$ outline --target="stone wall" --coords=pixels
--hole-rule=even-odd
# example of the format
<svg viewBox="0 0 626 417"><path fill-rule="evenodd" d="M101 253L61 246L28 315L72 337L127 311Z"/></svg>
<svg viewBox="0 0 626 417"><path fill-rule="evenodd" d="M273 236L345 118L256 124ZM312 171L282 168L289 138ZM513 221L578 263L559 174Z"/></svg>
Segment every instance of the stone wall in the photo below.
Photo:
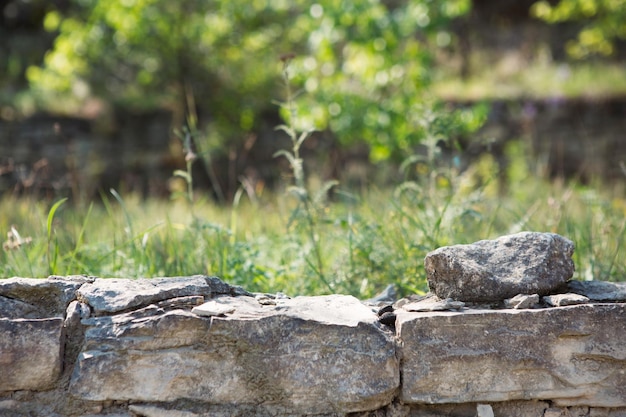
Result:
<svg viewBox="0 0 626 417"><path fill-rule="evenodd" d="M489 417L626 416L626 284L570 282L565 292L587 295L588 303L554 307L542 303L529 309L438 300L434 295L401 300L390 306L377 300L362 302L353 297L341 295L290 298L284 295L254 294L207 276L145 279L102 279L82 276L52 277L45 279L15 278L0 280L0 415L10 417L42 416L121 417L278 416L412 416Z"/></svg>
<svg viewBox="0 0 626 417"><path fill-rule="evenodd" d="M177 139L173 139L171 133L172 115L164 111L140 114L120 112L107 121L62 117L41 114L19 122L0 121L0 193L9 192L43 196L68 195L78 198L92 198L112 187L154 196L165 196L169 193L168 182L174 170L184 168L184 158ZM488 121L480 131L468 138L459 139L463 149L462 167L467 167L484 153L492 153L504 171L507 164L505 150L507 142L519 139L526 141L532 153L529 158L532 170L553 177L566 177L587 180L598 178L614 181L623 179L626 161L626 146L622 135L626 127L626 102L623 98L601 99L554 99L495 100L491 102ZM235 191L242 176L271 186L279 183L282 161L273 157L275 151L288 145L276 133L272 126L281 122L277 119L267 122L263 129L255 133L255 139L212 156L214 175L227 196ZM381 174L368 163L368 151L360 148L342 149L327 131L315 134L304 146L305 159L313 164L308 169L327 177L337 178L349 185L364 184ZM207 166L198 160L194 174L194 186L206 189L211 187ZM452 103L458 107L470 106L476 103Z"/></svg>

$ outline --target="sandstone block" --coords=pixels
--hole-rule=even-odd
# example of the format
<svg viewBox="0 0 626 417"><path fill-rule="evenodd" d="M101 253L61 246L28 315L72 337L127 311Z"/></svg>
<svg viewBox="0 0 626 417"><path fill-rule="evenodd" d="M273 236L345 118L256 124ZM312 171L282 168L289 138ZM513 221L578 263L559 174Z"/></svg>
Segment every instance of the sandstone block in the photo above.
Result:
<svg viewBox="0 0 626 417"><path fill-rule="evenodd" d="M97 401L118 400L165 402L186 399L214 404L281 406L295 415L331 412L353 412L378 408L390 402L396 393L399 385L399 369L393 336L381 328L374 313L353 297L336 295L320 297L301 297L277 300L277 305L261 305L252 297L219 297L214 300L235 310L222 316L204 317L182 309L168 311L152 306L129 313L87 319L82 322L88 327L83 348L78 359L71 379L70 392L80 399Z"/></svg>
<svg viewBox="0 0 626 417"><path fill-rule="evenodd" d="M0 319L0 391L33 390L43 390L52 387L60 376L62 365L62 337L63 319L59 318L39 319Z"/></svg>
<svg viewBox="0 0 626 417"><path fill-rule="evenodd" d="M451 298L462 301L473 302L501 301L519 294L532 294L547 295L566 283L573 276L574 264L571 258L575 247L571 241L556 234L548 233L523 232L506 236L493 240L484 240L472 244L443 247L429 253L425 259L425 266L429 287L441 299Z"/></svg>
<svg viewBox="0 0 626 417"><path fill-rule="evenodd" d="M626 304L585 304L573 306L532 310L467 310L461 313L446 312L413 313L397 310L396 330L401 341L403 385L400 398L407 403L450 403L522 400L552 400L555 406L625 407L626 403L626 345L618 335L626 334Z"/></svg>

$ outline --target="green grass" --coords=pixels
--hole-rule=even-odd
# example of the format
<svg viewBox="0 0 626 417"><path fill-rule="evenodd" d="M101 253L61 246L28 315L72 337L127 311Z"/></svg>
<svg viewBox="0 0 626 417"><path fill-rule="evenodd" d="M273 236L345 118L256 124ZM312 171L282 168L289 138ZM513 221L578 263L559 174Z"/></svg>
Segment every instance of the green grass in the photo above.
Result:
<svg viewBox="0 0 626 417"><path fill-rule="evenodd" d="M455 100L471 100L504 99L566 97L576 98L580 97L595 98L622 96L626 93L626 73L621 63L581 62L558 63L540 59L528 62L522 59L515 53L506 54L495 63L493 57L483 57L477 60L474 73L466 80L460 79L457 74L449 71L443 66L432 87L433 93L440 98Z"/></svg>
<svg viewBox="0 0 626 417"><path fill-rule="evenodd" d="M296 199L282 194L259 196L259 203L252 203L244 195L237 203L227 207L214 204L196 193L192 216L187 201L142 200L132 195L115 197L110 194L102 201L88 206L73 206L68 201L52 210L53 202L45 203L25 198L6 197L0 201L0 230L4 235L14 229L24 244L17 245L17 236L8 239L0 255L0 276L46 277L50 274L85 274L106 277L144 277L212 274L252 291L276 292L283 291L291 295L337 292L369 297L390 283L396 284L405 293L427 291L423 260L425 255L439 246L466 243L524 230L556 232L575 241L575 278L626 281L626 200L621 189L538 180L519 160L510 167L511 185L503 195L499 193L495 177L495 164L486 158L469 171L459 175L452 171L436 170L424 173L421 181L407 182L393 189L371 189L358 196L337 193L333 202L321 206L315 213L315 237L311 238L309 229L298 224L310 220L293 214L298 205ZM318 256L319 250L325 267L324 283L310 261Z"/></svg>

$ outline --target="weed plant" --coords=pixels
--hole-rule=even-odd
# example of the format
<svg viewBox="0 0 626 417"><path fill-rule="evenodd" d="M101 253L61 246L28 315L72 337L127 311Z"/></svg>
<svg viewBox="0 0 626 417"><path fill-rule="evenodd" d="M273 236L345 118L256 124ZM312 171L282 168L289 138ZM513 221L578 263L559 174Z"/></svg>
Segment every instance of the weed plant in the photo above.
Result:
<svg viewBox="0 0 626 417"><path fill-rule="evenodd" d="M291 138L291 148L280 151L276 156L288 158L294 181L288 190L294 199L277 194L245 199L243 188L239 189L230 205L218 204L193 193L192 165L195 157L191 144L195 124L181 135L187 155L187 169L174 172L187 183L183 199L144 201L134 195L121 195L112 189L85 210L61 200L51 203L11 196L0 199L0 231L7 234L0 255L0 277L84 274L105 277L148 277L202 274L215 275L251 291L299 294L348 293L365 299L393 283L402 294L427 292L423 259L428 252L444 245L461 244L527 230L559 233L575 242L575 279L626 281L626 200L622 189L560 181L548 182L529 170L523 147L509 148L508 188L500 187L496 162L486 156L462 173L454 162L442 164L435 136L425 138L426 154L412 156L401 166L403 182L396 187L372 187L357 194L336 191L332 204L325 197L337 182L326 182L314 190L304 171L300 148L311 132L299 131L289 73L289 57L282 62L286 97L281 106L286 115L286 124L278 127Z"/></svg>
<svg viewBox="0 0 626 417"><path fill-rule="evenodd" d="M424 176L395 189L368 189L356 199L344 199L324 206L316 218L315 232L320 238L311 243L307 227L293 227L285 234L285 220L293 216L294 205L281 195L265 196L256 204L242 198L239 204L228 207L200 199L194 203L194 215L204 222L192 225L187 204L183 201L142 200L135 195L124 196L123 205L112 195L104 196L101 203L94 204L86 211L64 204L53 205L24 198L5 197L0 202L0 230L10 233L0 254L0 276L46 277L50 274L84 274L107 277L144 277L212 274L253 291L273 292L282 291L292 295L327 293L331 290L366 298L394 282L404 294L427 291L422 260L427 252L443 245L466 243L524 230L548 231L562 234L575 242L575 279L626 280L626 201L621 190L563 182L545 182L528 171L523 161L515 160L509 171L511 187L503 195L496 181L496 164L488 158L460 174L453 169L430 171ZM327 283L317 279L306 256L311 256L311 245L320 241ZM413 164L409 169L421 172L424 168Z"/></svg>

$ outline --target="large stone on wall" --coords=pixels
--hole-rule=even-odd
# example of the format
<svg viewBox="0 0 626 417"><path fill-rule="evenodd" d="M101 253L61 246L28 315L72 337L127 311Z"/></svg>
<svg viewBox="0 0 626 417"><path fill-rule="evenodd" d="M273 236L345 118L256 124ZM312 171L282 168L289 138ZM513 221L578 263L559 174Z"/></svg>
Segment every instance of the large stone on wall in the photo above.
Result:
<svg viewBox="0 0 626 417"><path fill-rule="evenodd" d="M0 318L0 391L33 390L42 390L50 388L56 383L61 373L62 363L63 319L59 318L41 319L12 319Z"/></svg>
<svg viewBox="0 0 626 417"><path fill-rule="evenodd" d="M403 384L400 395L403 402L437 404L448 403L508 401L525 399L550 400L558 406L626 407L626 344L622 335L626 335L626 304L587 304L574 306L533 310L466 310L462 312L438 312L416 313L398 310L396 326L401 345Z"/></svg>
<svg viewBox="0 0 626 417"><path fill-rule="evenodd" d="M559 288L573 276L574 264L571 258L575 245L569 240L559 235L550 233L522 232L517 234L504 236L494 240L485 240L466 245L457 245L440 248L428 254L425 259L425 266L429 288L439 297L471 302L482 302L499 301L510 298L518 294L532 294L547 295Z"/></svg>
<svg viewBox="0 0 626 417"><path fill-rule="evenodd" d="M390 402L397 393L399 382L399 368L393 334L381 328L374 313L352 296L327 296L276 300L276 305L262 305L251 297L217 297L206 306L196 309L202 316L183 309L166 311L154 305L128 313L90 318L82 322L88 327L83 348L79 356L71 379L70 393L80 399L97 401L116 400L126 401L165 402L186 399L207 403L278 406L294 415L302 414L345 413L379 408ZM215 303L226 305L226 309L215 309Z"/></svg>

